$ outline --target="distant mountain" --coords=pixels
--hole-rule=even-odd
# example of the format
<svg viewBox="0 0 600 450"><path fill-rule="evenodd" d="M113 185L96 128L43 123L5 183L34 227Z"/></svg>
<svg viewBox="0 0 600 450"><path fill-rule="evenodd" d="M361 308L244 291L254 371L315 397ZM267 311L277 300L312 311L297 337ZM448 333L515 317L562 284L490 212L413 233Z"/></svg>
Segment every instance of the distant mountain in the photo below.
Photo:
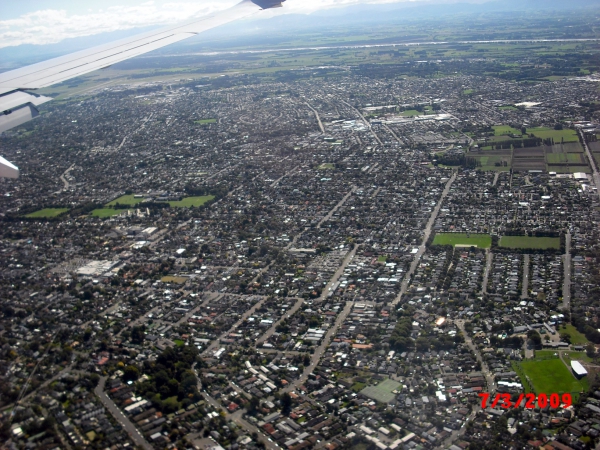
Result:
<svg viewBox="0 0 600 450"><path fill-rule="evenodd" d="M249 20L226 25L161 50L161 53L176 53L194 48L195 51L222 50L228 47L272 45L284 39L291 40L298 31L326 33L332 27L350 27L397 23L405 21L430 20L437 20L450 15L475 14L497 12L530 12L536 10L553 10L560 11L587 8L600 9L597 0L517 0L497 1L475 0L471 2L448 0L432 0L420 2L408 2L374 5L357 5L319 11L307 15L295 14L280 15L266 20ZM59 43L40 46L36 45L25 45L0 49L0 71L8 70L129 36L156 28L148 27L65 40Z"/></svg>

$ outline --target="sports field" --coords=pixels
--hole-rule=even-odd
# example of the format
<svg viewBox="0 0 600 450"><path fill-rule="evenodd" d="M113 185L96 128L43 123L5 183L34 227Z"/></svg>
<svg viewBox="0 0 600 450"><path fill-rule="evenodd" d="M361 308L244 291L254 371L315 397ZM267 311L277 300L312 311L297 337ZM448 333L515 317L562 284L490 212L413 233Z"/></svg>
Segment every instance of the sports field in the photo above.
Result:
<svg viewBox="0 0 600 450"><path fill-rule="evenodd" d="M209 201L213 200L216 197L212 196L198 196L196 197L188 197L184 198L180 201L170 201L168 202L171 207L185 208L186 207L198 207L203 205Z"/></svg>
<svg viewBox="0 0 600 450"><path fill-rule="evenodd" d="M24 217L31 218L53 218L58 216L68 211L68 208L47 208L27 215Z"/></svg>
<svg viewBox="0 0 600 450"><path fill-rule="evenodd" d="M374 400L378 401L382 403L388 403L396 397L393 391L398 389L401 385L401 384L392 380L388 379L381 382L375 386L370 386L366 387L360 391L362 394Z"/></svg>
<svg viewBox="0 0 600 450"><path fill-rule="evenodd" d="M499 243L500 247L527 249L560 249L560 238L546 237L513 236L502 236Z"/></svg>
<svg viewBox="0 0 600 450"><path fill-rule="evenodd" d="M203 125L208 124L216 123L218 121L215 119L204 119L196 121L194 123Z"/></svg>
<svg viewBox="0 0 600 450"><path fill-rule="evenodd" d="M474 246L480 248L487 248L491 247L492 240L490 235L484 234L476 234L456 233L437 233L434 238L433 245Z"/></svg>
<svg viewBox="0 0 600 450"><path fill-rule="evenodd" d="M125 205L130 205L132 206L142 202L145 199L141 198L135 198L134 195L124 195L108 203L106 206L115 206L116 204Z"/></svg>
<svg viewBox="0 0 600 450"><path fill-rule="evenodd" d="M529 379L533 385L533 388L536 394L543 393L549 394L552 393L562 393L566 392L577 393L587 390L589 386L587 379L577 380L571 372L559 358L538 361L534 360L524 361L519 364L524 373ZM524 386L528 386L527 380L522 380Z"/></svg>

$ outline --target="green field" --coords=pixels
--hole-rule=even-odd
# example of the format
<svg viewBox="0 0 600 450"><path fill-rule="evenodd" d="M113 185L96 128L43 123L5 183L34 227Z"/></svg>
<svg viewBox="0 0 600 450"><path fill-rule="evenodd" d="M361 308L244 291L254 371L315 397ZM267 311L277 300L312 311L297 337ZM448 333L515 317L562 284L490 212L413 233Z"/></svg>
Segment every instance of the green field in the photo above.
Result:
<svg viewBox="0 0 600 450"><path fill-rule="evenodd" d="M532 134L535 136L544 139L550 138L554 139L555 143L560 143L563 137L565 143L570 142L579 142L579 139L577 135L576 131L570 129L556 130L550 128L540 127L538 128L528 128L526 132Z"/></svg>
<svg viewBox="0 0 600 450"><path fill-rule="evenodd" d="M528 249L560 249L560 238L546 237L513 236L502 236L499 243L500 247Z"/></svg>
<svg viewBox="0 0 600 450"><path fill-rule="evenodd" d="M507 110L516 111L519 109L514 106L510 105L506 105L504 106L500 106L499 109L502 110Z"/></svg>
<svg viewBox="0 0 600 450"><path fill-rule="evenodd" d="M193 207L198 207L203 205L209 201L213 200L216 197L212 196L198 196L196 197L187 197L179 201L169 201L170 206L178 208Z"/></svg>
<svg viewBox="0 0 600 450"><path fill-rule="evenodd" d="M218 121L215 119L201 119L203 120L198 120L193 123L197 124L201 124L202 125L215 123Z"/></svg>
<svg viewBox="0 0 600 450"><path fill-rule="evenodd" d="M500 126L495 126L493 127L494 131L494 134L497 136L507 135L512 134L521 135L521 130L512 127L507 125L504 125Z"/></svg>
<svg viewBox="0 0 600 450"><path fill-rule="evenodd" d="M554 393L564 393L566 392L577 393L585 391L590 387L587 378L578 381L571 372L561 360L557 358L558 359L536 360L521 361L520 366L525 375L527 376L533 385L533 389L536 394L543 393L549 394ZM528 386L527 380L522 380L522 385Z"/></svg>
<svg viewBox="0 0 600 450"><path fill-rule="evenodd" d="M47 208L27 215L24 217L31 218L53 218L67 212L69 210L66 208Z"/></svg>
<svg viewBox="0 0 600 450"><path fill-rule="evenodd" d="M564 330L562 327L558 330L560 334L561 333L565 333L569 335L571 339L571 344L576 345L585 345L589 342L585 336L581 333L571 324L566 324L566 328Z"/></svg>
<svg viewBox="0 0 600 450"><path fill-rule="evenodd" d="M133 206L144 201L144 198L135 198L134 195L124 195L108 203L106 206L115 206L116 204Z"/></svg>
<svg viewBox="0 0 600 450"><path fill-rule="evenodd" d="M378 401L382 403L388 403L396 397L393 391L398 389L401 385L401 384L392 380L388 379L381 382L375 386L369 386L361 390L360 393L374 400Z"/></svg>
<svg viewBox="0 0 600 450"><path fill-rule="evenodd" d="M404 110L406 111L402 111L401 115L405 117L409 117L416 116L424 115L424 113L416 110Z"/></svg>
<svg viewBox="0 0 600 450"><path fill-rule="evenodd" d="M91 215L94 217L102 218L106 218L111 217L128 211L132 211L129 209L119 209L104 208L100 209L97 209L92 211Z"/></svg>
<svg viewBox="0 0 600 450"><path fill-rule="evenodd" d="M490 235L484 234L471 234L467 235L466 233L437 233L433 241L433 245L474 246L480 248L487 248L491 247L492 240Z"/></svg>
<svg viewBox="0 0 600 450"><path fill-rule="evenodd" d="M471 157L479 161L481 165L478 169L485 171L509 171L511 167L511 156L509 152L507 155L476 155L468 155ZM502 165L505 160L507 162L507 166ZM496 167L496 163L502 164ZM485 150L485 147L482 149ZM510 152L510 150L507 151Z"/></svg>

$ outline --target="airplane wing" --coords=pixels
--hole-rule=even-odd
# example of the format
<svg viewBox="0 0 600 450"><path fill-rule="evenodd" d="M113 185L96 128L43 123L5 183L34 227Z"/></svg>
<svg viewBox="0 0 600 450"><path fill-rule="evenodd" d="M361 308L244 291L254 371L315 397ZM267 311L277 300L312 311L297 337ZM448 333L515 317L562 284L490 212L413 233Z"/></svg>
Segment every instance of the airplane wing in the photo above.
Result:
<svg viewBox="0 0 600 450"><path fill-rule="evenodd" d="M262 10L281 6L285 0L243 0L242 2L229 9L182 23L99 46L0 74L0 133L20 125L38 116L39 112L36 107L52 99L24 91L43 88L100 69L188 38L202 32L239 19L250 16ZM18 169L0 156L0 177L18 178Z"/></svg>

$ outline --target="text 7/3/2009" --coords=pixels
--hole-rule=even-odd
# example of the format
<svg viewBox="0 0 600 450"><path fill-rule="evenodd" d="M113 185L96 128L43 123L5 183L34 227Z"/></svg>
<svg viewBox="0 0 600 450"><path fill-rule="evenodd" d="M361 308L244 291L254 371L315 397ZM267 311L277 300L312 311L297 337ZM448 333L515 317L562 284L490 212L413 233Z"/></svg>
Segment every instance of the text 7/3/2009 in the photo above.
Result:
<svg viewBox="0 0 600 450"><path fill-rule="evenodd" d="M482 409L485 409L488 405L492 408L500 407L505 409L523 407L527 409L532 409L536 407L544 408L548 406L552 408L567 408L572 405L572 397L570 393L559 394L555 393L549 394L541 393L536 397L534 393L520 394L516 401L512 401L512 396L508 393L497 393L490 403L490 393L478 393L482 401Z"/></svg>

